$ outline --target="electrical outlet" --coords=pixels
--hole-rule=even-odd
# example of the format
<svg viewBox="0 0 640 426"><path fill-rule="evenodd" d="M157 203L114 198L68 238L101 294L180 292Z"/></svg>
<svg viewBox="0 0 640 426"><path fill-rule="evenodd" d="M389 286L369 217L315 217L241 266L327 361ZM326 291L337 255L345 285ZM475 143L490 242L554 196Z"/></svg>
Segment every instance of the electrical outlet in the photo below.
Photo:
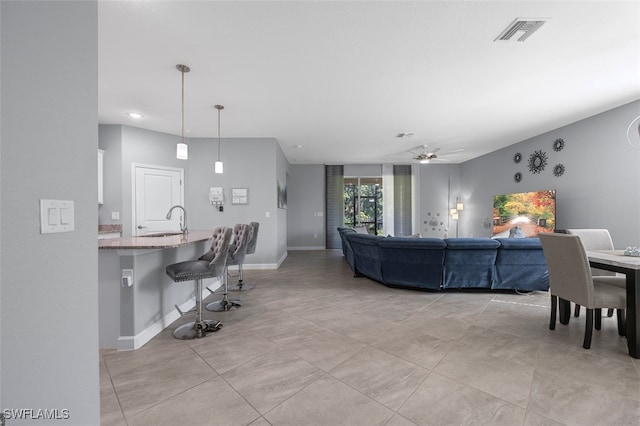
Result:
<svg viewBox="0 0 640 426"><path fill-rule="evenodd" d="M133 269L124 269L122 270L121 281L121 286L124 287L131 287L133 284Z"/></svg>

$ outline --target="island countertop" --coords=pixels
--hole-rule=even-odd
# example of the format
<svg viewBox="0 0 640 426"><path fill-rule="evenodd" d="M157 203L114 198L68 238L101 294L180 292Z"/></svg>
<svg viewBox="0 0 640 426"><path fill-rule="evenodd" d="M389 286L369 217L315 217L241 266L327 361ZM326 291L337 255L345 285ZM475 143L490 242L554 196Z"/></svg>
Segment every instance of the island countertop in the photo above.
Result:
<svg viewBox="0 0 640 426"><path fill-rule="evenodd" d="M160 236L145 236L110 238L98 240L98 291L99 341L100 349L137 350L180 317L180 310L185 312L191 309L195 303L193 283L189 285L177 285L166 273L166 265L197 259L209 249L213 235L213 230L192 230L184 237L182 233L170 232L154 234ZM220 278L203 279L203 285L211 288L222 283Z"/></svg>
<svg viewBox="0 0 640 426"><path fill-rule="evenodd" d="M118 250L127 249L155 249L176 248L207 240L212 238L213 234L213 230L197 230L191 231L185 236L181 233L173 235L161 236L143 236L129 237L111 238L98 240L98 249L114 249Z"/></svg>

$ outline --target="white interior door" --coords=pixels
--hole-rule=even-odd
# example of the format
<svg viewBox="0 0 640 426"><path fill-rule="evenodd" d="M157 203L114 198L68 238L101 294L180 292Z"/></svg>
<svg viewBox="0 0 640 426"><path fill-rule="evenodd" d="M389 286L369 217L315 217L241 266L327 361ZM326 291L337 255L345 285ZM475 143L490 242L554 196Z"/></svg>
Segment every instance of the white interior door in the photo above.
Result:
<svg viewBox="0 0 640 426"><path fill-rule="evenodd" d="M183 188L183 169L167 168L159 166L143 166L134 164L132 174L134 178L133 187L133 236L166 231L180 231L180 222L184 219L182 209L175 209L170 220L165 217L173 205L184 205Z"/></svg>

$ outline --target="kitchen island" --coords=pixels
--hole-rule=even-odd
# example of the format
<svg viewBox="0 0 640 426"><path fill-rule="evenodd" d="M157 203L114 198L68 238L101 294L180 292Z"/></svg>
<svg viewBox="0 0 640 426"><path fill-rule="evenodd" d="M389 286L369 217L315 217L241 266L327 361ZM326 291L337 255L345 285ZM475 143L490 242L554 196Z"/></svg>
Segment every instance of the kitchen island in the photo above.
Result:
<svg viewBox="0 0 640 426"><path fill-rule="evenodd" d="M121 350L133 350L142 346L179 317L176 305L183 311L191 310L195 303L195 285L191 282L174 283L165 273L166 266L178 262L195 259L208 251L213 231L190 231L186 236L181 233L162 233L155 236L126 237L102 239L98 240L99 256L99 340L101 349L114 348ZM220 283L218 279L204 279L202 284L213 289L219 287Z"/></svg>

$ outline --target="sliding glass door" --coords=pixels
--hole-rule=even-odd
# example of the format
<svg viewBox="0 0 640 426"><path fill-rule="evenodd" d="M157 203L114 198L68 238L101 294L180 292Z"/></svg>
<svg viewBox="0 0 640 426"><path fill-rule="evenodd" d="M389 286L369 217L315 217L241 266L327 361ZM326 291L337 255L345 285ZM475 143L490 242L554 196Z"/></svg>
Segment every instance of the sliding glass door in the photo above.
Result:
<svg viewBox="0 0 640 426"><path fill-rule="evenodd" d="M370 234L375 235L382 231L383 227L382 190L382 177L344 177L344 224L351 227L358 226L364 226L368 229Z"/></svg>

